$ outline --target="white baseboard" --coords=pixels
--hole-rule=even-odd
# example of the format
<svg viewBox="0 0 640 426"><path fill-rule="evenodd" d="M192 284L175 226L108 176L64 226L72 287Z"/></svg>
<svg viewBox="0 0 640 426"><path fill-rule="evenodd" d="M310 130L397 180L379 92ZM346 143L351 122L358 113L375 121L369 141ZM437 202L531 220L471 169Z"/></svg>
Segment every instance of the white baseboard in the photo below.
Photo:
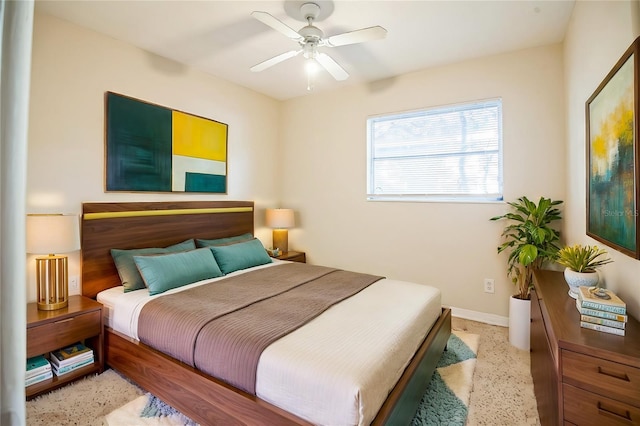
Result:
<svg viewBox="0 0 640 426"><path fill-rule="evenodd" d="M465 309L461 308L451 307L450 308L452 312L452 316L456 317L498 326L508 327L508 317Z"/></svg>

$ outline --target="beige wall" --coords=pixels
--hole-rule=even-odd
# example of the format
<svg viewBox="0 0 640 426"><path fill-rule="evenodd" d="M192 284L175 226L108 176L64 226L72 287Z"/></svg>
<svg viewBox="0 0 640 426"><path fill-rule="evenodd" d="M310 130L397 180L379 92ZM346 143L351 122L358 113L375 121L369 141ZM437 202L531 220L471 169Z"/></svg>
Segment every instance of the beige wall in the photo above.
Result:
<svg viewBox="0 0 640 426"><path fill-rule="evenodd" d="M279 177L272 166L277 160L274 148L279 142L280 103L266 96L165 60L118 41L81 28L52 17L36 14L34 28L29 135L27 213L55 212L80 213L82 201L145 201L209 199L255 200L257 210L256 227L262 226L263 208L274 206L279 198L278 187ZM112 91L223 122L228 124L228 195L213 195L104 193L104 91ZM35 300L34 261L28 257L28 300ZM79 254L70 254L70 275L79 275ZM271 240L267 229L258 229L258 237Z"/></svg>
<svg viewBox="0 0 640 426"><path fill-rule="evenodd" d="M508 299L515 289L505 274L506 258L495 253L504 224L489 222L489 218L507 211L505 203L399 203L366 201L366 116L499 97L503 99L504 161L505 200L512 200L520 196L565 198L565 146L563 65L561 44L469 61L449 66L429 69L374 84L298 98L284 103L282 120L283 162L282 203L299 212L299 227L290 231L290 247L305 250L310 262L335 266L434 285L443 291L443 304L504 317L508 315ZM483 278L495 278L496 294L483 293Z"/></svg>
<svg viewBox="0 0 640 426"><path fill-rule="evenodd" d="M598 2L577 1L564 44L566 92L567 148L566 178L567 182L567 216L571 218L565 225L567 242L603 245L586 236L586 176L585 103L628 47L640 33L640 9L638 2L634 1ZM636 318L640 317L640 262L614 250L608 250L615 263L603 267L601 271L606 286L617 292L628 305L629 310Z"/></svg>
<svg viewBox="0 0 640 426"><path fill-rule="evenodd" d="M506 317L509 296L514 288L505 276L505 258L495 254L502 226L487 219L506 210L504 203L395 203L366 201L366 116L501 96L504 103L505 198L548 196L566 201L564 235L569 242L594 242L584 234L584 102L639 31L637 2L578 2L564 45L549 46L425 70L374 84L307 96L282 103L227 82L159 58L125 44L50 17L36 15L34 41L29 138L28 212L79 212L82 201L116 201L184 199L254 199L259 209L279 205L297 209L299 227L290 231L290 247L306 250L310 261L431 284L441 288L445 305ZM103 93L113 91L229 123L229 195L214 196L105 193L103 181L104 137ZM615 263L604 268L607 285L616 290L629 302L632 313L639 317L638 261L612 251ZM263 213L256 213L258 234L268 246L271 235L262 227ZM482 293L482 278L496 279L496 295ZM77 255L71 255L72 274L79 270ZM34 286L30 275L29 298L34 299Z"/></svg>

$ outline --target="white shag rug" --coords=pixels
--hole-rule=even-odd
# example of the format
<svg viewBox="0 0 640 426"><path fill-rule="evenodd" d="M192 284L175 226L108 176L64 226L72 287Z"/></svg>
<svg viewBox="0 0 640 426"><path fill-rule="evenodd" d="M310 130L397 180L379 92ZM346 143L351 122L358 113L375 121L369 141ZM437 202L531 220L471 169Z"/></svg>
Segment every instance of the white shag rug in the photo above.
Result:
<svg viewBox="0 0 640 426"><path fill-rule="evenodd" d="M105 425L112 426L118 426L135 424L137 426L198 426L198 424L163 402L151 394L147 394L137 398L129 403L107 415L105 419Z"/></svg>
<svg viewBox="0 0 640 426"><path fill-rule="evenodd" d="M60 426L72 425L83 426L105 425L105 415L111 412L144 394L143 390L134 385L114 371L110 369L99 375L92 375L59 389L26 402L26 422L28 426L44 425L49 426L53 425Z"/></svg>

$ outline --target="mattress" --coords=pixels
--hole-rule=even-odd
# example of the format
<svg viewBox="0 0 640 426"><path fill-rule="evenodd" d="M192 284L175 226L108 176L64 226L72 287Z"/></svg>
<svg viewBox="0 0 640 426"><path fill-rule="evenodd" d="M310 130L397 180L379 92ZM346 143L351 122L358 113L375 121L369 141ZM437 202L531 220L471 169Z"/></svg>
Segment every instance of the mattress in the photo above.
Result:
<svg viewBox="0 0 640 426"><path fill-rule="evenodd" d="M355 295L330 308L313 320L267 347L261 355L257 368L256 395L266 401L313 423L323 425L366 425L371 422L426 335L441 313L440 291L432 286L396 280L382 279ZM100 293L97 298L106 308L106 322L109 327L137 340L137 320L142 307L151 299L163 295L149 296L147 289L124 293L122 287L114 287ZM172 290L168 293L222 279L221 277ZM252 270L273 266L278 262L233 273L239 274Z"/></svg>

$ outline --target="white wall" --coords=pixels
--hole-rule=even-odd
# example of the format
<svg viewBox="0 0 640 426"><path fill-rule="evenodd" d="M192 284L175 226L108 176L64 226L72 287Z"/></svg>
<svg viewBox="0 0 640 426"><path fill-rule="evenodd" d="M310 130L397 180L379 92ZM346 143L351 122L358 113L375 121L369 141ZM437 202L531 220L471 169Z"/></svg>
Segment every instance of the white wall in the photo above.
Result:
<svg viewBox="0 0 640 426"><path fill-rule="evenodd" d="M256 204L256 227L262 226L265 207L274 207L279 197L278 189L279 175L272 173L277 159L274 148L279 142L280 103L268 97L166 60L118 41L49 16L36 14L34 27L29 135L27 213L62 212L80 214L82 201L152 201L175 200L254 200ZM117 193L104 193L104 95L105 91L112 91L161 105L228 123L228 195ZM35 300L34 258L28 257L28 300ZM70 275L79 275L79 253L70 254ZM270 241L270 233L265 229L257 229L257 234L267 245Z"/></svg>
<svg viewBox="0 0 640 426"><path fill-rule="evenodd" d="M567 164L566 169L567 191L567 216L571 218L565 225L567 239L569 243L597 244L604 247L601 243L586 236L586 165L585 103L611 69L633 41L640 33L640 7L638 1L599 1L595 2L581 1L576 2L564 45L566 92L567 144ZM629 310L636 318L640 317L640 262L609 248L610 254L615 263L602 267L601 272L606 286L619 294L627 304Z"/></svg>
<svg viewBox="0 0 640 426"><path fill-rule="evenodd" d="M282 116L283 163L282 203L298 211L299 227L290 231L290 248L306 251L310 262L383 275L391 278L421 282L439 287L443 291L443 304L507 317L509 296L514 293L513 284L506 278L506 257L496 255L496 249L504 223L489 222L489 218L507 211L505 203L399 203L366 201L366 116L499 97L503 99L504 163L505 200L511 201L523 194L536 199L542 196L565 199L565 145L562 45L554 45L474 60L453 65L429 69L373 84L303 97L285 102ZM495 278L497 292L492 295L483 292L483 278Z"/></svg>

